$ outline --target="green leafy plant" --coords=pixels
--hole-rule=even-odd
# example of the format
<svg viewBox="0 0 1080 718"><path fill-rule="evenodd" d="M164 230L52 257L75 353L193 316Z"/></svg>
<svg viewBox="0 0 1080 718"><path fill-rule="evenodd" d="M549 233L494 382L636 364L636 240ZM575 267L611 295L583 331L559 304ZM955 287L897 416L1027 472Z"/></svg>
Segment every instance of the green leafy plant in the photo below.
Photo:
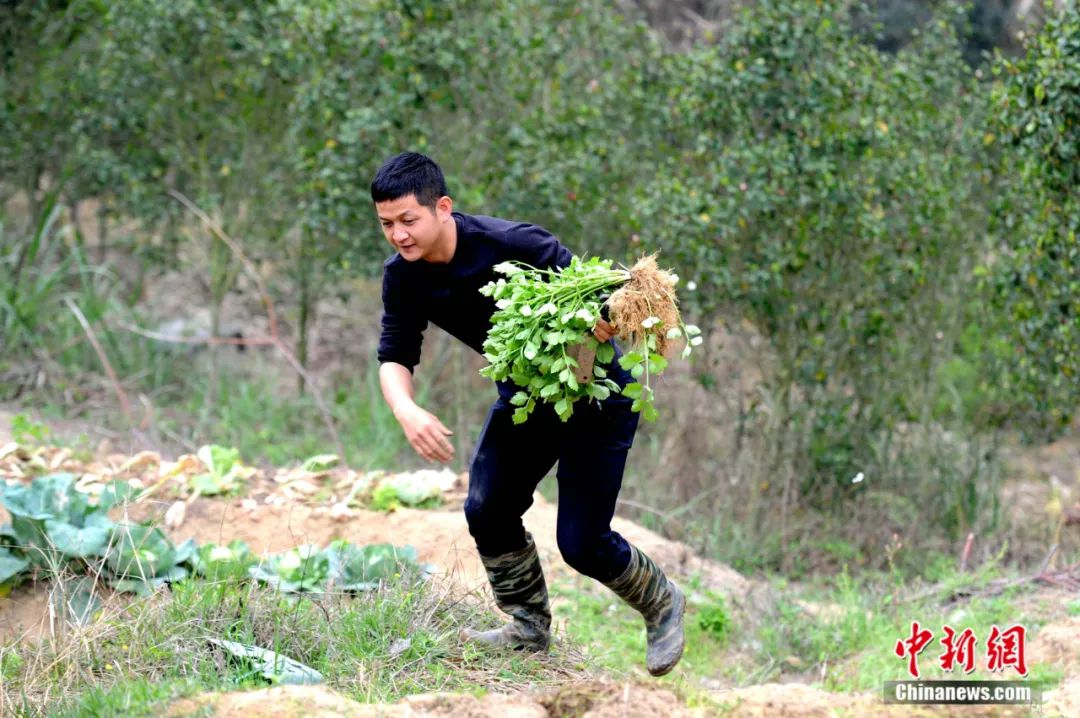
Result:
<svg viewBox="0 0 1080 718"><path fill-rule="evenodd" d="M246 542L236 539L226 545L210 544L204 544L198 548L193 558L193 567L196 574L213 580L234 579L242 579L248 577L248 569L258 563L258 559L250 550Z"/></svg>
<svg viewBox="0 0 1080 718"><path fill-rule="evenodd" d="M58 563L87 562L96 557L104 556L114 524L106 515L109 509L132 492L125 482L114 482L106 486L92 506L91 497L75 489L75 478L72 474L58 473L36 478L31 484L12 483L0 484L0 502L11 515L11 523L0 528L0 539L15 549L17 555L37 566L54 566Z"/></svg>
<svg viewBox="0 0 1080 718"><path fill-rule="evenodd" d="M512 398L514 423L524 423L540 401L550 403L561 420L566 421L573 415L573 403L582 398L603 401L616 391L634 399L633 409L650 421L656 418L649 378L663 372L668 363L660 352L660 334L666 339L693 337L682 354L688 357L692 343L700 343L698 328L685 326L675 313L677 326L664 327L660 318L649 313L633 326L619 326L620 332L635 335L641 340L641 349L620 357L620 365L639 380L623 388L608 376L608 368L616 356L613 343L601 344L591 335L612 292L635 279L631 270L612 269L612 260L573 258L567 267L557 270L545 270L514 262L500 263L494 270L506 276L483 286L479 292L496 300L496 309L484 348L489 365L480 370L481 375L499 381L510 379L521 389ZM591 377L579 377L580 364L575 354L579 345L596 354ZM617 325L625 323L612 316Z"/></svg>
<svg viewBox="0 0 1080 718"><path fill-rule="evenodd" d="M395 487L389 484L383 483L377 486L372 492L369 505L372 510L381 511L393 511L402 505Z"/></svg>
<svg viewBox="0 0 1080 718"><path fill-rule="evenodd" d="M285 593L314 592L324 592L329 573L329 558L314 545L302 545L271 558L267 561L249 568L249 575Z"/></svg>
<svg viewBox="0 0 1080 718"><path fill-rule="evenodd" d="M382 480L376 492L383 487L387 487L393 491L398 501L407 506L416 506L430 507L439 503L441 499L442 491L440 486L419 472L392 475Z"/></svg>
<svg viewBox="0 0 1080 718"><path fill-rule="evenodd" d="M251 475L253 469L241 463L238 449L206 444L198 450L197 455L209 471L190 478L189 487L200 495L215 495L234 492L240 487L240 481Z"/></svg>
<svg viewBox="0 0 1080 718"><path fill-rule="evenodd" d="M104 560L110 576L109 584L116 590L148 595L163 584L181 580L189 576L189 567L196 552L194 541L190 540L176 546L160 528L135 524L122 524L113 529L113 541Z"/></svg>
<svg viewBox="0 0 1080 718"><path fill-rule="evenodd" d="M6 596L20 582L22 574L30 567L29 561L17 555L6 547L0 546L0 597ZM4 540L1 535L0 540Z"/></svg>
<svg viewBox="0 0 1080 718"><path fill-rule="evenodd" d="M1003 229L999 259L988 270L994 303L1006 313L1005 332L1013 347L1005 379L1026 433L1038 429L1051 434L1067 426L1080 400L1080 236L1080 143L1077 139L1080 110L1080 7L1068 2L1049 10L1046 25L1026 42L1026 54L1017 58L999 57L993 68L996 78L991 100L994 111L989 142L1000 138L1007 148L999 174L1005 179L997 198L996 215Z"/></svg>
<svg viewBox="0 0 1080 718"><path fill-rule="evenodd" d="M12 517L11 523L0 528L0 585L9 591L33 565L55 572L65 568L79 574L100 570L114 590L147 594L163 584L185 578L196 547L192 540L176 546L161 529L143 525L129 524L116 525L108 516L108 510L133 493L130 485L119 480L108 484L96 498L76 489L74 475L59 473L36 478L29 484L16 483L0 484L0 502ZM76 617L81 619L90 612L93 597L83 587L74 593L85 608Z"/></svg>
<svg viewBox="0 0 1080 718"><path fill-rule="evenodd" d="M325 551L329 564L329 575L330 583L335 589L347 591L367 591L377 589L381 583L395 579L410 573L414 575L426 573L427 567L418 565L416 549L411 546L399 547L387 543L367 545L360 547L343 540L335 540Z"/></svg>
<svg viewBox="0 0 1080 718"><path fill-rule="evenodd" d="M444 473L427 470L396 474L380 478L372 491L368 500L369 508L380 511L391 511L403 506L419 508L433 508L442 504L442 494L448 484ZM454 480L451 474L450 483Z"/></svg>
<svg viewBox="0 0 1080 718"><path fill-rule="evenodd" d="M147 595L163 585L183 580L193 573L213 580L254 578L287 593L323 593L331 587L348 592L373 590L383 582L405 576L424 577L430 569L417 563L416 549L382 544L360 547L339 539L324 550L312 545L301 546L260 562L244 541L235 540L226 545L206 544L198 548L192 539L176 545L161 528L142 524L116 524L108 518L106 511L131 492L129 484L114 481L101 492L93 505L90 496L76 489L72 474L55 474L35 479L31 484L0 484L0 503L12 514L12 523L0 527L0 595L6 595L36 566L70 570L76 574L100 573L113 590ZM69 585L74 619L85 620L97 606L94 591L80 578ZM405 501L431 501L430 482L415 478L386 486L398 502L400 489Z"/></svg>
<svg viewBox="0 0 1080 718"><path fill-rule="evenodd" d="M423 578L431 571L429 566L418 564L416 551L412 546L396 547L390 544L376 544L360 547L339 538L322 551L312 545L301 546L273 557L263 563L249 567L248 575L285 593L323 593L329 590L352 592L375 590L381 583L407 576Z"/></svg>
<svg viewBox="0 0 1080 718"><path fill-rule="evenodd" d="M35 421L27 415L21 413L15 415L11 421L11 433L16 442L23 443L28 443L32 441L39 442L43 442L50 436L50 428L46 425Z"/></svg>
<svg viewBox="0 0 1080 718"><path fill-rule="evenodd" d="M728 638L733 627L730 615L725 601L722 596L713 596L711 602L697 609L699 627L704 631L719 639L724 640Z"/></svg>

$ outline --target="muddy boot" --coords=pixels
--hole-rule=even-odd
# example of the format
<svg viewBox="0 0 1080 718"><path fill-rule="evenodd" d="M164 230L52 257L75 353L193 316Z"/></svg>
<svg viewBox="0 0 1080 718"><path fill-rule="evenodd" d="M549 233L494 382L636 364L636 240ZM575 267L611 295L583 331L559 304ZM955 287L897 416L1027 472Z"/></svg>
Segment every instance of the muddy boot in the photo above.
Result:
<svg viewBox="0 0 1080 718"><path fill-rule="evenodd" d="M531 651L545 651L549 646L551 617L545 580L536 548L531 536L527 533L527 546L522 549L496 557L480 556L486 570L496 602L501 610L511 616L513 620L500 628L486 631L479 631L467 628L462 631L462 638L494 646L502 646Z"/></svg>
<svg viewBox="0 0 1080 718"><path fill-rule="evenodd" d="M684 646L683 616L685 609L685 598L679 589L652 560L636 547L631 545L632 554L630 564L621 576L605 584L617 595L642 614L645 620L647 632L647 669L652 676L661 676L670 672L681 658Z"/></svg>

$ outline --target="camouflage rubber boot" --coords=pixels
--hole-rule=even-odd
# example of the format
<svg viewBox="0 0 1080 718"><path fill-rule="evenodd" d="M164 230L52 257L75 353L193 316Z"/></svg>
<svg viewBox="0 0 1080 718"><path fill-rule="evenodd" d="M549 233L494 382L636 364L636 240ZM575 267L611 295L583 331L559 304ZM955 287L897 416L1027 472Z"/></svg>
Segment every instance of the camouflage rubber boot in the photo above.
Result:
<svg viewBox="0 0 1080 718"><path fill-rule="evenodd" d="M527 544L525 548L496 557L480 556L493 590L495 601L501 610L511 616L513 620L500 628L486 631L465 629L461 636L466 640L530 651L546 651L549 645L551 616L546 585L539 557L531 535L527 533Z"/></svg>
<svg viewBox="0 0 1080 718"><path fill-rule="evenodd" d="M631 545L632 554L630 564L621 576L604 584L644 616L647 632L647 669L652 676L662 676L671 671L681 658L684 646L683 616L685 611L685 598L680 590L653 561L636 547Z"/></svg>

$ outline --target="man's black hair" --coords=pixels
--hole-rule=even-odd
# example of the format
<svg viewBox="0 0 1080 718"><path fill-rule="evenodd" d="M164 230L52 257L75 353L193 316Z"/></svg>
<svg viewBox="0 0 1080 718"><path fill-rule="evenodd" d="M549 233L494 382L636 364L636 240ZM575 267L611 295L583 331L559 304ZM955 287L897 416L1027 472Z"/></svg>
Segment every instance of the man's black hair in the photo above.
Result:
<svg viewBox="0 0 1080 718"><path fill-rule="evenodd" d="M427 206L433 210L439 198L449 195L442 171L434 161L423 154L412 152L403 152L385 162L377 172L371 184L371 195L374 203L395 200L413 193L421 206Z"/></svg>

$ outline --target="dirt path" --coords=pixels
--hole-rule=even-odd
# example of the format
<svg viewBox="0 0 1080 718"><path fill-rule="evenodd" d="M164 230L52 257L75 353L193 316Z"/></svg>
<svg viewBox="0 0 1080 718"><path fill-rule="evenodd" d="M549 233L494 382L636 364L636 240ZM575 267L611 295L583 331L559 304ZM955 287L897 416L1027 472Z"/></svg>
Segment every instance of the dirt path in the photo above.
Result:
<svg viewBox="0 0 1080 718"><path fill-rule="evenodd" d="M803 685L768 684L727 692L719 706L690 708L680 702L671 692L659 688L628 683L617 684L583 683L544 692L524 691L513 695L491 694L480 697L452 694L427 694L410 696L394 704L363 704L347 699L323 687L280 687L240 693L214 693L175 702L166 714L170 718L211 715L215 718L247 716L343 718L529 718L701 718L711 715L733 718L1009 718L1034 715L1073 718L1080 714L1080 690L1064 688L1051 693L1037 711L1021 706L884 706L876 696L853 696L836 694Z"/></svg>

